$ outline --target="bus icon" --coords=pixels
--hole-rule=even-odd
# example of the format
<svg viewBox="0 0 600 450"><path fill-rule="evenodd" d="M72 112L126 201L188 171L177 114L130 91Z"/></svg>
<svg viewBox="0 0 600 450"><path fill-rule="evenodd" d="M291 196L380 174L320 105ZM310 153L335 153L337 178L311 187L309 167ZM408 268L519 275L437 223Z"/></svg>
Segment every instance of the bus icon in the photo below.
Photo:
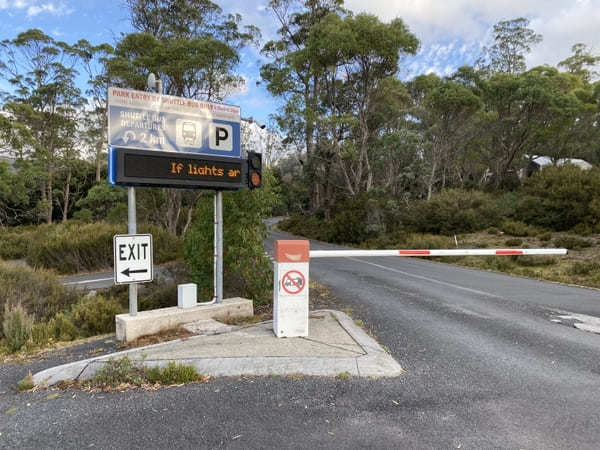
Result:
<svg viewBox="0 0 600 450"><path fill-rule="evenodd" d="M176 145L179 147L189 147L200 148L202 145L202 127L201 122L188 119L176 119Z"/></svg>
<svg viewBox="0 0 600 450"><path fill-rule="evenodd" d="M192 145L195 143L196 139L196 127L194 123L192 122L183 122L182 127L182 135L183 139L186 144Z"/></svg>

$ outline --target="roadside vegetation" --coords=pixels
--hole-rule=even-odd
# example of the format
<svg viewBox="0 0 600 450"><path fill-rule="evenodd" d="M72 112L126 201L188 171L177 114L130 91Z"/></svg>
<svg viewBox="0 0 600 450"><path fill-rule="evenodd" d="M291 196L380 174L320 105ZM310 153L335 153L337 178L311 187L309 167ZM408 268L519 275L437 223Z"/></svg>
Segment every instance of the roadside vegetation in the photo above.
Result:
<svg viewBox="0 0 600 450"><path fill-rule="evenodd" d="M352 202L344 202L330 219L296 215L278 225L280 229L311 238L366 248L448 249L455 248L540 248L553 247L568 248L569 254L565 256L458 257L437 258L442 261L484 269L495 270L523 276L600 288L600 213L598 199L600 191L600 168L585 171L569 165L558 168L549 168L531 177L519 188L509 192L487 192L453 189L434 194L431 198L399 204L378 195L365 196Z"/></svg>

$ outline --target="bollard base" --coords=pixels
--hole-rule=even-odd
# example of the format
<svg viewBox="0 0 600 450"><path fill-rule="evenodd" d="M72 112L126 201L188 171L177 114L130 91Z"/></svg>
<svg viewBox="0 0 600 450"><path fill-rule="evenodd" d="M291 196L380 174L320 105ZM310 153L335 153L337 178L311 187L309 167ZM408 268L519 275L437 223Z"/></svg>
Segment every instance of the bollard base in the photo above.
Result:
<svg viewBox="0 0 600 450"><path fill-rule="evenodd" d="M180 325L204 319L214 319L237 318L253 316L253 304L251 300L239 298L224 299L222 303L216 303L208 305L200 305L189 308L172 307L140 312L136 315L122 314L116 316L116 336L119 341L129 342L141 336L157 333L164 330L174 328Z"/></svg>

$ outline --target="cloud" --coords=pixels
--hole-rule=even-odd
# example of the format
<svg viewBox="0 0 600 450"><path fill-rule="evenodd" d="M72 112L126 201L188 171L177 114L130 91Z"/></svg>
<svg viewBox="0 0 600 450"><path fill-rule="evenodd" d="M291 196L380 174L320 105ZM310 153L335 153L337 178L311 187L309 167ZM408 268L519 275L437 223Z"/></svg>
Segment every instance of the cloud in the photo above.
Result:
<svg viewBox="0 0 600 450"><path fill-rule="evenodd" d="M64 1L51 1L29 0L0 0L0 10L24 10L28 17L34 17L44 13L48 13L57 16L65 15L71 13L72 11Z"/></svg>
<svg viewBox="0 0 600 450"><path fill-rule="evenodd" d="M600 0L580 0L569 2L562 0L451 0L444 1L434 0L371 0L367 2L360 0L346 0L345 6L355 12L367 12L376 15L386 22L400 16L422 42L422 51L431 52L430 46L449 41L463 41L466 50L461 54L460 48L453 54L456 59L455 65L460 66L461 55L465 57L464 63L470 63L473 48L484 45L491 35L490 31L495 23L501 20L523 17L530 19L530 27L543 35L544 39L542 43L534 48L528 59L529 66L544 64L554 65L570 55L570 49L573 44L582 42L600 51L600 35L596 32L600 21Z"/></svg>

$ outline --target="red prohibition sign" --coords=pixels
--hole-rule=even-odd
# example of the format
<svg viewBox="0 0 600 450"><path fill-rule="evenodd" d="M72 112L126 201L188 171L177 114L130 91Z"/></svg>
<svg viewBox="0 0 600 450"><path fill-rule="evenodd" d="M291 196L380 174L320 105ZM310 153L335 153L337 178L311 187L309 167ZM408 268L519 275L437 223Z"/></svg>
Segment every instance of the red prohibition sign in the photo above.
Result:
<svg viewBox="0 0 600 450"><path fill-rule="evenodd" d="M281 281L283 290L287 293L292 295L299 294L304 288L306 283L304 275L300 272L295 270L291 270L284 274Z"/></svg>

